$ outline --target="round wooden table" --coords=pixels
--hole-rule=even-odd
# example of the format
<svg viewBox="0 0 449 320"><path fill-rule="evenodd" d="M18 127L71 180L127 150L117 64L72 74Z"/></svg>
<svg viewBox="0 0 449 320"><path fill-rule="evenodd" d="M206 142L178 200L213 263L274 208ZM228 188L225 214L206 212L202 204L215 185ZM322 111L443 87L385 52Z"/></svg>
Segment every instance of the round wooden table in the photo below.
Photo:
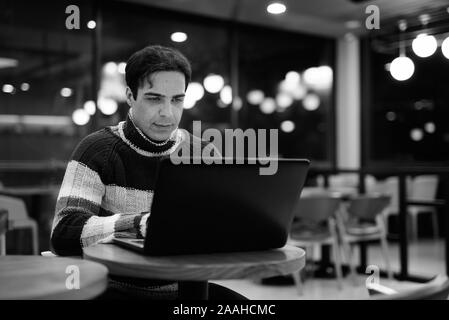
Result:
<svg viewBox="0 0 449 320"><path fill-rule="evenodd" d="M107 287L107 268L100 264L75 258L55 257L27 256L11 255L9 256L0 256L0 300L9 299L25 300L32 299L90 299L95 297L102 293Z"/></svg>
<svg viewBox="0 0 449 320"><path fill-rule="evenodd" d="M303 268L305 264L305 253L302 249L288 245L282 248L273 250L248 252L223 253L199 255L161 256L146 256L120 247L113 244L98 244L83 249L84 258L104 264L108 269L111 275L151 279L160 279L178 281L180 299L207 299L208 280L240 279L247 278L260 278L291 274Z"/></svg>

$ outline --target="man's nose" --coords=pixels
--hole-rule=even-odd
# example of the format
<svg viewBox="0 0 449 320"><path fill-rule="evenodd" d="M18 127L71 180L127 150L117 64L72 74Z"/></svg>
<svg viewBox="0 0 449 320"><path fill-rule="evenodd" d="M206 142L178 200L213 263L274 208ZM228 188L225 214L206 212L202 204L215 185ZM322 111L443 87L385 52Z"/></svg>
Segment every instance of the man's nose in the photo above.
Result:
<svg viewBox="0 0 449 320"><path fill-rule="evenodd" d="M160 116L171 117L173 115L172 110L173 107L171 102L169 101L164 101L166 102L162 105L160 110L159 111Z"/></svg>

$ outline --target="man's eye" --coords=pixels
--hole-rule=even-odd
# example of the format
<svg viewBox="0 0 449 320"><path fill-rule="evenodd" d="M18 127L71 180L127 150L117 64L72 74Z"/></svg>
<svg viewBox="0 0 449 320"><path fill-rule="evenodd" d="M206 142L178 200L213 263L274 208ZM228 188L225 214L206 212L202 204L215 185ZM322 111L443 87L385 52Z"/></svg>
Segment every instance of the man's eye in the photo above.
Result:
<svg viewBox="0 0 449 320"><path fill-rule="evenodd" d="M175 101L173 102L180 103L184 101L184 97L180 97L178 98L174 98L173 100Z"/></svg>
<svg viewBox="0 0 449 320"><path fill-rule="evenodd" d="M161 98L159 97L149 97L146 99L150 100L148 101L157 102L161 100Z"/></svg>

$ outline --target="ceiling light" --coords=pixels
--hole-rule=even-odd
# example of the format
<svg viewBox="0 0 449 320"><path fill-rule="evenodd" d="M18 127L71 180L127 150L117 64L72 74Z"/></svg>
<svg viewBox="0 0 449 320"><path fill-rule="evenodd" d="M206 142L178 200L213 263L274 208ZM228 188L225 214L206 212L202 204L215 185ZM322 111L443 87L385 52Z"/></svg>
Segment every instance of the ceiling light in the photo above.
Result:
<svg viewBox="0 0 449 320"><path fill-rule="evenodd" d="M251 104L255 105L259 105L264 100L265 96L263 91L259 90L252 90L250 91L249 91L246 97L248 102Z"/></svg>
<svg viewBox="0 0 449 320"><path fill-rule="evenodd" d="M333 69L328 66L321 66L319 67L315 67L309 68L304 71L303 78L306 85L316 90L323 90L328 89L332 86L333 76Z"/></svg>
<svg viewBox="0 0 449 320"><path fill-rule="evenodd" d="M97 102L98 107L103 114L106 115L110 115L114 114L117 110L118 109L118 105L116 101L112 99L108 98L100 97Z"/></svg>
<svg viewBox="0 0 449 320"><path fill-rule="evenodd" d="M274 112L276 110L276 106L274 98L268 97L263 100L259 107L262 113L266 114L270 114Z"/></svg>
<svg viewBox="0 0 449 320"><path fill-rule="evenodd" d="M113 75L117 72L118 66L115 62L108 62L104 64L103 68L103 72L107 75Z"/></svg>
<svg viewBox="0 0 449 320"><path fill-rule="evenodd" d="M21 84L20 89L25 92L26 90L27 92L30 88L30 87L29 83L24 82L24 83Z"/></svg>
<svg viewBox="0 0 449 320"><path fill-rule="evenodd" d="M183 32L175 32L171 34L171 40L174 42L183 42L187 40L187 34Z"/></svg>
<svg viewBox="0 0 449 320"><path fill-rule="evenodd" d="M399 57L395 58L391 63L390 68L390 72L393 78L399 81L403 81L409 79L413 75L415 67L413 61L409 58L405 56L405 50L404 43L402 40L402 36L403 32L407 29L407 22L403 19L398 21L398 26L400 30L400 34L399 35L400 39L399 44Z"/></svg>
<svg viewBox="0 0 449 320"><path fill-rule="evenodd" d="M447 37L443 42L441 46L441 49L444 56L448 59L449 59L449 37Z"/></svg>
<svg viewBox="0 0 449 320"><path fill-rule="evenodd" d="M421 129L417 128L413 129L412 129L410 133L411 139L414 141L419 141L423 139L423 131Z"/></svg>
<svg viewBox="0 0 449 320"><path fill-rule="evenodd" d="M233 106L232 104L233 109L237 111L241 109L243 105L242 99L238 96L236 96L234 100L233 98Z"/></svg>
<svg viewBox="0 0 449 320"><path fill-rule="evenodd" d="M311 111L317 110L320 104L320 99L318 95L311 93L309 94L307 94L303 100L303 105L306 110Z"/></svg>
<svg viewBox="0 0 449 320"><path fill-rule="evenodd" d="M392 111L390 111L386 113L386 117L388 121L394 121L396 118L396 113Z"/></svg>
<svg viewBox="0 0 449 320"><path fill-rule="evenodd" d="M430 133L434 133L436 129L436 127L434 123L432 122L427 122L424 126L426 132Z"/></svg>
<svg viewBox="0 0 449 320"><path fill-rule="evenodd" d="M90 100L84 103L83 108L89 115L94 115L96 111L96 106L94 101Z"/></svg>
<svg viewBox="0 0 449 320"><path fill-rule="evenodd" d="M117 71L121 74L125 74L126 67L126 63L124 62L120 62L117 66Z"/></svg>
<svg viewBox="0 0 449 320"><path fill-rule="evenodd" d="M281 123L280 127L282 131L288 133L292 132L295 128L295 126L294 122L290 121L291 120L286 120Z"/></svg>
<svg viewBox="0 0 449 320"><path fill-rule="evenodd" d="M18 60L9 58L1 57L0 58L0 69L4 68L17 67L18 65Z"/></svg>
<svg viewBox="0 0 449 320"><path fill-rule="evenodd" d="M420 57L425 58L430 56L436 52L437 48L437 42L434 36L425 34L426 33L421 33L423 34L419 34L413 41L412 44L412 48L415 54Z"/></svg>
<svg viewBox="0 0 449 320"><path fill-rule="evenodd" d="M90 29L95 29L96 25L96 22L94 20L90 20L87 24L87 27Z"/></svg>
<svg viewBox="0 0 449 320"><path fill-rule="evenodd" d="M13 85L9 84L4 84L2 88L2 91L5 93L14 93L15 89Z"/></svg>
<svg viewBox="0 0 449 320"><path fill-rule="evenodd" d="M286 11L286 7L283 3L279 2L274 2L270 4L269 4L266 9L268 13L278 15L276 14L281 14L285 12Z"/></svg>
<svg viewBox="0 0 449 320"><path fill-rule="evenodd" d="M223 88L224 84L224 80L222 76L214 74L210 74L204 79L203 84L205 89L210 93L217 93Z"/></svg>
<svg viewBox="0 0 449 320"><path fill-rule="evenodd" d="M186 96L190 96L188 97L191 98L196 101L201 100L204 95L204 89L202 85L200 83L196 82L191 82L188 86L186 92Z"/></svg>
<svg viewBox="0 0 449 320"><path fill-rule="evenodd" d="M75 124L81 126L82 126L88 123L90 119L90 115L83 109L77 109L73 112L72 117L72 119Z"/></svg>
<svg viewBox="0 0 449 320"><path fill-rule="evenodd" d="M285 76L285 80L287 83L291 83L296 84L300 81L300 74L298 72L294 71L289 71Z"/></svg>
<svg viewBox="0 0 449 320"><path fill-rule="evenodd" d="M73 92L74 91L70 88L65 87L63 88L62 88L60 92L61 96L66 98L71 96Z"/></svg>
<svg viewBox="0 0 449 320"><path fill-rule="evenodd" d="M194 107L197 101L191 95L187 95L187 93L183 101L183 108L186 109L190 109Z"/></svg>
<svg viewBox="0 0 449 320"><path fill-rule="evenodd" d="M403 56L394 59L391 64L390 68L390 72L393 78L399 81L403 81L408 79L413 75L415 67L413 62L410 58Z"/></svg>
<svg viewBox="0 0 449 320"><path fill-rule="evenodd" d="M281 92L276 95L276 102L281 111L282 111L287 108L290 107L293 102L293 98L288 94L284 92Z"/></svg>
<svg viewBox="0 0 449 320"><path fill-rule="evenodd" d="M220 92L220 98L223 102L223 103L227 104L231 104L232 100L232 89L229 85L225 85Z"/></svg>

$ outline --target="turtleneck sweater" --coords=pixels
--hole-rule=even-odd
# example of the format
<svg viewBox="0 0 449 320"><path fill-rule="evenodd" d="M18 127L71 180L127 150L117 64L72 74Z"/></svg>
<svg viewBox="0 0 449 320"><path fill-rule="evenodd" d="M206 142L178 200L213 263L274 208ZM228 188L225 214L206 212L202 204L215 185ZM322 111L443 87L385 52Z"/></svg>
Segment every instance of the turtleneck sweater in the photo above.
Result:
<svg viewBox="0 0 449 320"><path fill-rule="evenodd" d="M169 157L171 153L188 144L193 155L193 143L199 143L202 149L211 147L211 154L217 151L211 143L201 140L182 129L176 129L166 142L160 143L153 141L135 126L128 114L126 119L115 126L107 127L91 134L84 138L75 149L68 163L57 200L51 235L52 251L59 255L82 255L82 248L99 243L111 243L114 237L144 237L146 232L146 222L151 212L151 208L157 174L157 164L161 157Z"/></svg>

